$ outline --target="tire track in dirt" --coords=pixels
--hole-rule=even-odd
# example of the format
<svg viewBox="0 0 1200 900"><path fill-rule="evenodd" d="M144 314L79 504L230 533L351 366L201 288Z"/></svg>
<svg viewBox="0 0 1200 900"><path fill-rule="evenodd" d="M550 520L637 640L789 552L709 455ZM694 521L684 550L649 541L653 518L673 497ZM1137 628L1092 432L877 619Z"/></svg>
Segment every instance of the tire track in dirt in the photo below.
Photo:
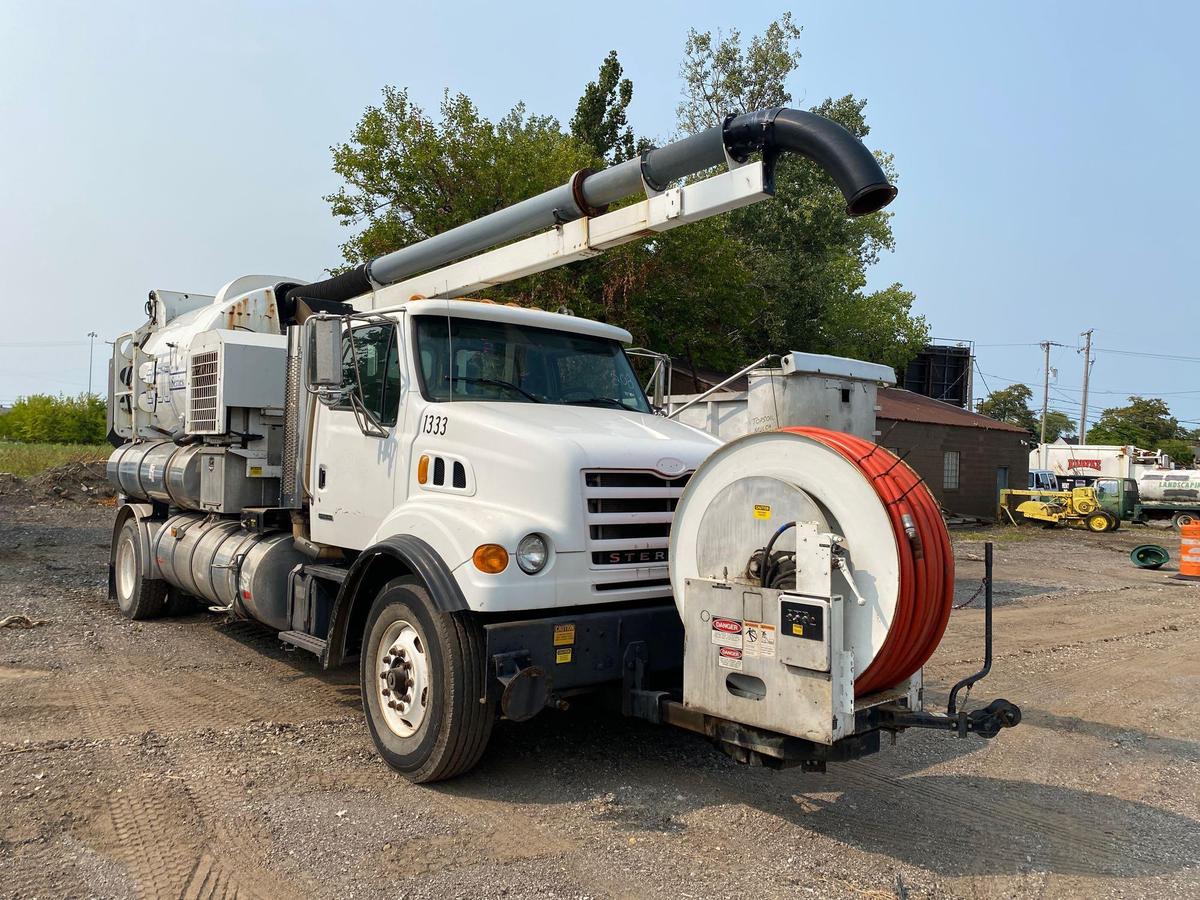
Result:
<svg viewBox="0 0 1200 900"><path fill-rule="evenodd" d="M74 701L87 735L95 739L114 740L148 731L164 734L186 733L205 728L223 729L267 721L301 724L308 721L347 717L349 712L345 704L334 694L326 698L320 692L272 682L267 676L260 687L192 672L185 681L176 681L135 673L123 675L118 685L107 674L94 676L97 682L106 681L112 686L100 697L89 691L75 691Z"/></svg>
<svg viewBox="0 0 1200 900"><path fill-rule="evenodd" d="M187 803L163 783L151 784L131 783L110 800L108 815L114 841L111 847L105 848L109 854L122 861L136 884L139 896L148 898L179 897L190 879L199 857L199 849L189 824Z"/></svg>

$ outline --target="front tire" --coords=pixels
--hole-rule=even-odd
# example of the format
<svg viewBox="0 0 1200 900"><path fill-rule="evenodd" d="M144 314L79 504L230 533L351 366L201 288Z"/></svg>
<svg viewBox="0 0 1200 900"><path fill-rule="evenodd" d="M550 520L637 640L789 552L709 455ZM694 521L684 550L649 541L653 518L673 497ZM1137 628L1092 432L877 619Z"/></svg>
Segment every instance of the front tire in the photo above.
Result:
<svg viewBox="0 0 1200 900"><path fill-rule="evenodd" d="M125 522L117 536L113 551L115 595L119 609L130 620L143 620L158 617L163 614L168 588L166 581L145 578L141 539L137 521L131 517Z"/></svg>
<svg viewBox="0 0 1200 900"><path fill-rule="evenodd" d="M437 609L427 588L414 578L398 578L387 583L376 597L367 620L360 658L360 682L364 709L371 738L382 759L416 784L447 779L468 771L478 762L486 747L495 718L494 705L487 692L483 637L477 623L466 613L446 613Z"/></svg>

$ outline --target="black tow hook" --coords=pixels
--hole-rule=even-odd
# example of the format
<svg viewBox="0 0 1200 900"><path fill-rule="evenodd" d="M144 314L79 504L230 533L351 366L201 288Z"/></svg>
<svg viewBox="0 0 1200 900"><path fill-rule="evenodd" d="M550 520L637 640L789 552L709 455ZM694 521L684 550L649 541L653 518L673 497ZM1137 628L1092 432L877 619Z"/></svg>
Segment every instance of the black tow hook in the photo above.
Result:
<svg viewBox="0 0 1200 900"><path fill-rule="evenodd" d="M984 646L984 662L981 670L959 681L951 690L945 714L914 712L904 707L890 704L875 708L876 720L880 727L897 730L911 727L953 731L962 739L972 732L984 738L993 738L1004 728L1015 727L1021 720L1021 709L1005 699L995 699L984 708L968 712L958 709L958 694L964 689L969 693L972 686L989 674L992 664L993 624L993 544L988 541L985 545L985 572L983 585L985 599Z"/></svg>
<svg viewBox="0 0 1200 900"><path fill-rule="evenodd" d="M901 707L888 705L879 707L875 710L877 724L883 728L893 730L908 728L926 728L954 732L961 738L973 733L985 738L994 738L1004 728L1015 727L1021 720L1021 709L1005 699L996 699L986 707L968 712L961 711L954 715L911 711Z"/></svg>

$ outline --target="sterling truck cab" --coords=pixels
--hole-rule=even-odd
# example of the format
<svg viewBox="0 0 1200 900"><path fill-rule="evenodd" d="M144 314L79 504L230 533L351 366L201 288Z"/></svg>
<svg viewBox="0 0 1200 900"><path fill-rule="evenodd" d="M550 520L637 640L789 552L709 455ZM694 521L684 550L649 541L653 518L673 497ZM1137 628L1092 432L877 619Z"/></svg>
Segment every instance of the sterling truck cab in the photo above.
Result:
<svg viewBox="0 0 1200 900"><path fill-rule="evenodd" d="M630 334L611 325L543 311L457 300L421 300L363 322L352 320L342 342L345 380L314 413L311 468L317 473L309 524L314 542L359 551L395 535L412 535L426 543L449 570L470 608L486 612L576 606L670 596L666 551L672 510L689 473L720 443L708 434L654 414L623 350ZM364 409L381 428L364 427ZM498 567L506 555L510 562L495 573L479 566Z"/></svg>

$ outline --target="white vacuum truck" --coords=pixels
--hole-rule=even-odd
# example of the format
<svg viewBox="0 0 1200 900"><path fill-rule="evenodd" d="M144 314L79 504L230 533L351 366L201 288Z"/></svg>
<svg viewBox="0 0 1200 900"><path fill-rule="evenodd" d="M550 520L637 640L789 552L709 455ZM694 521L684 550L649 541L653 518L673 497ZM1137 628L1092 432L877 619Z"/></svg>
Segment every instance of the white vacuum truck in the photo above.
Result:
<svg viewBox="0 0 1200 900"><path fill-rule="evenodd" d="M837 181L852 216L878 211L896 196L872 155L842 127L811 113L775 108L730 118L721 126L599 172L579 172L561 187L316 284L265 275L236 278L213 296L152 291L146 324L116 340L110 374L111 478L121 490L112 541L110 591L125 616L159 617L198 597L214 611L255 620L331 667L357 662L369 732L382 758L415 782L449 778L478 762L497 716L520 721L587 691L616 695L625 713L701 731L746 763L816 767L878 750L881 732L925 726L990 737L1020 717L1008 702L946 715L922 712L921 666L936 647L949 616L954 570L938 508L908 467L874 444L820 430L760 434L727 444L656 413L623 350L631 336L620 328L563 314L456 298L771 196L774 162L782 151L809 156ZM720 173L673 188L682 178L720 168ZM644 199L607 212L607 206L640 193Z"/></svg>

